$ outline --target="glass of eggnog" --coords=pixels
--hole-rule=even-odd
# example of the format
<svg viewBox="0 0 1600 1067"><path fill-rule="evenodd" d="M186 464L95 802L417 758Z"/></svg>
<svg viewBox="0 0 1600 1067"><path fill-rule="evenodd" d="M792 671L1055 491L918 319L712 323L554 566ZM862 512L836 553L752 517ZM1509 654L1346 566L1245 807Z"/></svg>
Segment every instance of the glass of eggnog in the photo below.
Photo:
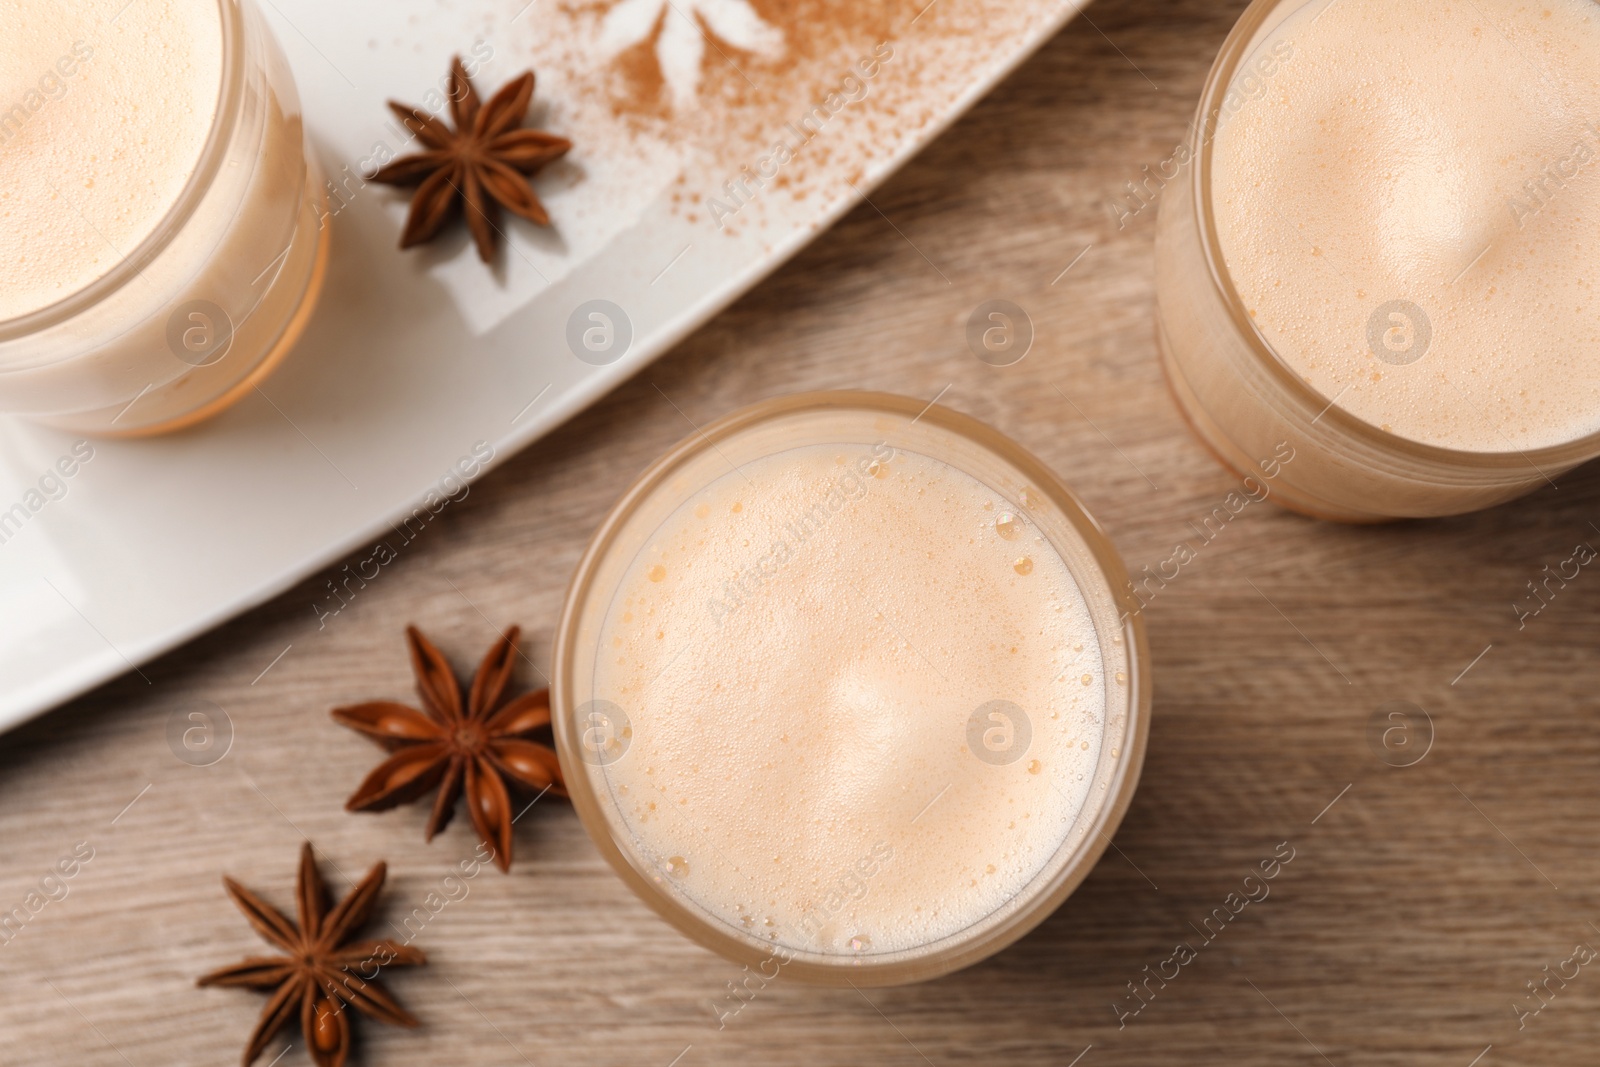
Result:
<svg viewBox="0 0 1600 1067"><path fill-rule="evenodd" d="M1113 546L1045 465L984 424L923 401L871 393L816 393L769 400L726 417L678 445L645 473L604 521L579 564L557 633L551 691L557 741L573 803L603 855L642 899L692 939L749 967L748 982L897 984L940 975L995 953L1042 921L1085 877L1118 826L1138 780L1150 714L1149 658L1140 617Z"/></svg>
<svg viewBox="0 0 1600 1067"><path fill-rule="evenodd" d="M321 176L307 149L297 95L287 66L260 13L249 0L0 0L7 41L0 53L0 289L0 410L86 433L134 435L176 430L222 410L257 384L292 345L310 313L322 277L326 247Z"/></svg>
<svg viewBox="0 0 1600 1067"><path fill-rule="evenodd" d="M1591 0L1255 0L1228 38L1209 76L1182 160L1193 165L1165 190L1158 232L1157 272L1163 361L1176 399L1202 441L1241 476L1283 440L1297 453L1275 481L1274 499L1311 515L1356 522L1460 513L1519 497L1600 454L1600 55L1600 7Z"/></svg>

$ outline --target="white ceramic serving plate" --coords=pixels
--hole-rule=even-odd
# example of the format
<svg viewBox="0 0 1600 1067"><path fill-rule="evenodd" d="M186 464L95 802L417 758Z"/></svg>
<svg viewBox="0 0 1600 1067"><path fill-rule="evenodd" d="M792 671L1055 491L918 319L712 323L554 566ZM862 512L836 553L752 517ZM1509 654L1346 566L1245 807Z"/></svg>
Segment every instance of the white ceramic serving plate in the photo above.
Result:
<svg viewBox="0 0 1600 1067"><path fill-rule="evenodd" d="M601 0L459 0L260 0L295 71L313 140L338 186L330 275L318 312L297 351L259 393L197 430L157 439L91 442L94 456L0 544L0 725L4 729L132 668L285 589L314 570L380 538L477 450L501 460L551 430L662 353L801 248L949 124L1076 13L1083 0L912 0L869 40L858 25L829 54L773 27L743 52L717 34L748 31L746 0ZM532 124L571 136L578 148L536 181L556 223L552 232L512 226L504 264L491 275L459 236L422 252L396 252L404 195L359 181L376 153L406 150L382 103L389 97L426 105L454 49L472 55L483 95L531 65L541 78ZM74 444L75 436L0 418L0 512L20 501ZM575 310L596 299L623 309L633 337L624 354L602 366L578 359L567 340ZM725 191L742 166L779 172L741 208ZM788 163L750 146L787 138L799 148ZM868 78L857 63L878 44L891 52ZM768 104L745 108L734 73ZM687 38L672 19L692 19L701 44ZM731 216L701 198L721 191ZM808 53L798 74L784 55ZM703 50L701 80L687 62ZM650 83L649 64L671 72Z"/></svg>

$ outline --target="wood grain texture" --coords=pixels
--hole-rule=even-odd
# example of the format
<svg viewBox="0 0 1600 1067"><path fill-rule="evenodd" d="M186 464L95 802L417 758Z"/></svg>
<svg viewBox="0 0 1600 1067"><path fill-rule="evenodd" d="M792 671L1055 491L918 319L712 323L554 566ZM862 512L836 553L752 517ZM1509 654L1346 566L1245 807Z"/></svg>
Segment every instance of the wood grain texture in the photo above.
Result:
<svg viewBox="0 0 1600 1067"><path fill-rule="evenodd" d="M674 934L611 876L566 806L541 801L518 823L514 874L481 873L416 935L432 965L394 975L389 985L426 1023L414 1034L360 1025L365 1064L1050 1064L1441 1065L1545 1064L1591 1063L1600 974L1586 967L1518 1030L1526 983L1599 938L1600 741L1594 728L1600 578L1585 571L1520 631L1511 604L1539 572L1600 535L1600 472L1590 469L1510 506L1459 519L1368 529L1316 524L1263 504L1249 506L1148 608L1157 698L1144 782L1108 856L1054 918L1000 957L929 985L861 993L773 983L719 1031L712 1008L740 972ZM418 621L464 669L486 649L494 626L522 623L542 665L565 584L585 540L608 506L650 460L698 424L758 398L803 389L856 386L934 397L1008 430L1072 483L1136 569L1166 558L1233 485L1185 429L1160 376L1153 342L1152 209L1118 230L1104 203L1182 139L1208 63L1243 4L1237 0L1101 0L887 186L749 296L596 407L479 482L320 630L313 609L328 574L3 739L0 757L0 912L16 906L81 841L95 857L0 950L0 1064L234 1063L263 1000L248 991L194 989L195 975L257 951L257 941L221 892L224 871L289 907L297 845L309 836L340 890L381 856L392 870L387 919L399 925L474 846L464 817L429 847L420 840L424 809L347 816L341 802L375 760L375 749L327 720L337 703L411 695L401 626ZM1113 1003L1134 1007L1126 985L1156 967L1284 841L1295 853L1263 901L1252 903L1120 1029ZM1020 365L991 369L965 350L966 315L992 297L1027 309L1038 337ZM1436 735L1425 760L1405 770L1386 766L1368 745L1367 724L1380 704L1405 700L1427 709ZM165 731L198 700L224 708L236 735L225 759L200 769L174 759ZM279 1063L309 1062L296 1046Z"/></svg>

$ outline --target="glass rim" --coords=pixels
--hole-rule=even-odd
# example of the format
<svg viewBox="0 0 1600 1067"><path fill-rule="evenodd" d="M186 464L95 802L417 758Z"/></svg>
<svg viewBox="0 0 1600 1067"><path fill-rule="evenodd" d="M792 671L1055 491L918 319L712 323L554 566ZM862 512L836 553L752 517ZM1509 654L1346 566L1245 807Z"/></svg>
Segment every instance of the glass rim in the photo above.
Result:
<svg viewBox="0 0 1600 1067"><path fill-rule="evenodd" d="M216 107L205 144L183 189L150 233L125 257L101 277L54 302L15 318L0 321L0 345L45 331L108 299L141 273L170 244L197 209L212 186L223 163L239 119L244 92L244 32L242 12L237 0L215 0L219 11L222 36L222 67Z"/></svg>
<svg viewBox="0 0 1600 1067"><path fill-rule="evenodd" d="M1274 13L1287 6L1302 7L1317 0L1252 0L1225 40L1205 80L1193 126L1200 140L1191 178L1196 229L1210 282L1226 308L1238 336L1246 341L1257 362L1297 403L1322 413L1318 416L1368 445L1435 465L1483 467L1571 466L1591 458L1600 446L1600 430L1567 442L1534 448L1497 451L1474 451L1424 443L1381 429L1334 403L1297 373L1266 339L1248 314L1233 282L1215 225L1211 196L1212 155L1226 97L1256 35Z"/></svg>
<svg viewBox="0 0 1600 1067"><path fill-rule="evenodd" d="M555 633L550 683L553 732L571 800L588 834L609 865L639 898L686 937L729 959L759 968L768 959L788 957L781 972L804 983L824 985L896 985L933 978L975 963L1009 946L1052 914L1098 863L1128 808L1142 772L1151 711L1150 656L1143 623L1123 563L1104 531L1054 472L1015 441L982 422L939 405L897 395L860 391L828 391L784 395L743 407L688 435L655 461L625 491L592 536L574 572ZM630 519L687 463L736 434L784 416L845 408L920 420L972 442L1020 472L1081 537L1118 610L1127 675L1125 722L1115 736L1121 745L1098 805L1082 810L1051 857L1014 897L974 923L971 937L961 930L918 948L875 956L839 956L837 962L824 962L826 955L775 944L762 946L723 930L714 918L656 885L633 861L607 817L600 798L600 778L580 755L580 730L574 706L575 674L582 649L577 630L591 606L598 573ZM1104 643L1110 636L1096 623L1097 639Z"/></svg>

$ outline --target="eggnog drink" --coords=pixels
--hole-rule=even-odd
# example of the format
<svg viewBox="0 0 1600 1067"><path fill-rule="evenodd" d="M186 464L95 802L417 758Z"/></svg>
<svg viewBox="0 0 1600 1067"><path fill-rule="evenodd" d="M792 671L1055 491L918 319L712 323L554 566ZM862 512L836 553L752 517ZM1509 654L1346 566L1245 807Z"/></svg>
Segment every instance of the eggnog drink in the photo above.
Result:
<svg viewBox="0 0 1600 1067"><path fill-rule="evenodd" d="M308 171L298 109L287 71L257 12L233 0L0 0L8 44L0 56L0 255L0 408L91 431L146 432L199 416L225 402L285 347L303 315L320 266L315 180Z"/></svg>
<svg viewBox="0 0 1600 1067"><path fill-rule="evenodd" d="M891 418L823 412L797 421L729 468L717 458L742 442L717 443L705 482L677 476L673 501L615 572L615 586L596 612L585 729L594 791L640 874L704 923L761 951L849 964L914 958L961 940L1037 895L1079 847L1091 845L1119 762L1130 759L1131 655L1110 583L1042 489L1002 472L966 470L931 423L922 437L909 440Z"/></svg>
<svg viewBox="0 0 1600 1067"><path fill-rule="evenodd" d="M1534 488L1600 448L1600 296L1600 9L1590 0L1314 0L1253 6L1220 58L1200 116L1205 139L1199 170L1163 207L1160 279L1165 344L1175 388L1204 437L1235 466L1269 439L1306 440L1285 495L1307 509L1352 518L1437 514L1483 506Z"/></svg>

